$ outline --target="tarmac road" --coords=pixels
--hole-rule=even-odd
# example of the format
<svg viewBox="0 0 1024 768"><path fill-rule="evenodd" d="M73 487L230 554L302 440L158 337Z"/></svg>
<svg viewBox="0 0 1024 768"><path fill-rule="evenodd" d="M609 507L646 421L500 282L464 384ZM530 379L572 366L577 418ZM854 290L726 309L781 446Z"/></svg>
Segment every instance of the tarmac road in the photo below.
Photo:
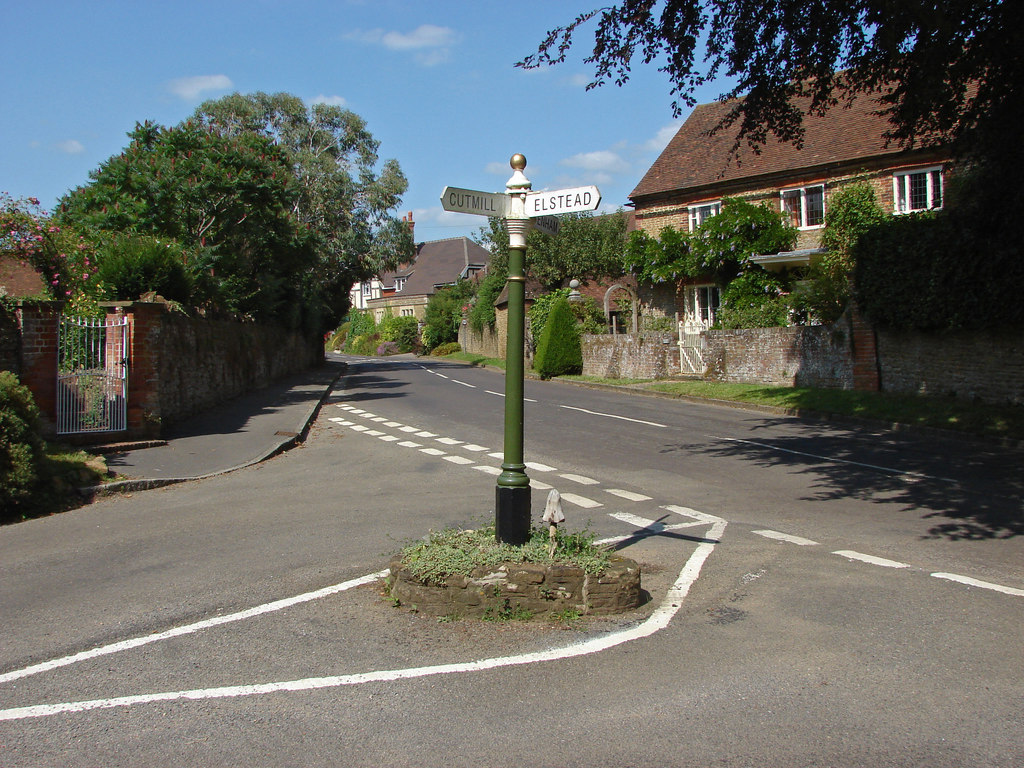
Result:
<svg viewBox="0 0 1024 768"><path fill-rule="evenodd" d="M549 484L562 491L571 525L589 524L600 536L631 536L641 525L657 535L627 541L624 553L641 561L652 601L634 614L567 627L545 624L446 622L393 609L372 579L398 544L440 526L488 520L501 441L501 378L491 371L396 358L350 362L301 446L267 461L212 478L102 499L75 512L0 528L0 766L231 765L589 766L648 765L1016 766L1021 764L1024 560L1021 556L1019 454L978 444L891 434L712 407L587 391L555 383L527 382L527 453L538 515Z"/></svg>

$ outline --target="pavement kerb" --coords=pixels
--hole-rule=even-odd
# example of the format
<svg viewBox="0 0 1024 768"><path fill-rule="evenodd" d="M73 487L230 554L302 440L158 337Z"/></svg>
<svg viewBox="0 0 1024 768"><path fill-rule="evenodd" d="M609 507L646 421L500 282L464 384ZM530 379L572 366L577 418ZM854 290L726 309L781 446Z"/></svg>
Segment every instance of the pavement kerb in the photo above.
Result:
<svg viewBox="0 0 1024 768"><path fill-rule="evenodd" d="M327 385L318 400L305 413L294 435L286 436L258 456L234 466L198 476L175 478L135 478L77 489L87 499L120 493L148 490L180 483L207 479L230 473L265 461L302 443L306 438L312 423L337 383L347 373L347 364L342 363L338 374Z"/></svg>
<svg viewBox="0 0 1024 768"><path fill-rule="evenodd" d="M990 436L931 427L921 426L838 413L797 408L790 408L662 392L635 385L618 385L557 378L552 381L579 387L616 392L622 392L657 398L679 400L696 404L712 405L761 413L848 424L854 426L871 427L896 432L943 437L1019 450L1024 449L1024 440L1014 438ZM501 371L500 367L458 360L436 358L449 362ZM527 372L527 378L537 379L540 377Z"/></svg>

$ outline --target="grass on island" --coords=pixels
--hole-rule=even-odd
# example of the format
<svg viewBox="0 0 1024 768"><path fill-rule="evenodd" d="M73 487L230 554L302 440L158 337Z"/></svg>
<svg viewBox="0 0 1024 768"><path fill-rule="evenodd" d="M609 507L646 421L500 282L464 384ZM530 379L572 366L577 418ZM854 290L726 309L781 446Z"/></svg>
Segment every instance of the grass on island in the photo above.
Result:
<svg viewBox="0 0 1024 768"><path fill-rule="evenodd" d="M550 564L557 563L576 566L591 574L600 574L608 567L610 555L609 550L594 543L595 536L588 531L569 532L557 530L555 554L549 555L549 534L546 528L534 528L528 541L522 547L496 542L494 525L472 530L449 528L431 532L427 538L407 544L400 552L401 562L415 578L428 585L441 585L448 576L458 575L469 576L476 567L496 567L505 562Z"/></svg>

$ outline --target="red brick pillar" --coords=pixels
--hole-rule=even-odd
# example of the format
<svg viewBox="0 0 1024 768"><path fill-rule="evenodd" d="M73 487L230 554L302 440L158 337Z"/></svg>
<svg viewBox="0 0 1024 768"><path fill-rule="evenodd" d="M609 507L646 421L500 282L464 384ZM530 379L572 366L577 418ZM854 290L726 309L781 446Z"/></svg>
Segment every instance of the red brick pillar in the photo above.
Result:
<svg viewBox="0 0 1024 768"><path fill-rule="evenodd" d="M20 381L32 392L35 402L41 413L41 425L46 436L51 437L56 434L56 403L58 364L58 329L62 303L53 301L34 301L27 300L19 302L16 312L21 336L20 367Z"/></svg>
<svg viewBox="0 0 1024 768"><path fill-rule="evenodd" d="M159 341L165 307L162 303L133 302L125 305L107 305L108 315L124 314L129 320L127 421L128 437L134 439L147 439L159 437L162 423L160 400L159 357Z"/></svg>
<svg viewBox="0 0 1024 768"><path fill-rule="evenodd" d="M850 317L852 333L853 355L853 390L868 391L879 391L881 387L877 347L877 338L875 330L868 319L863 316L854 301L851 305L851 313Z"/></svg>

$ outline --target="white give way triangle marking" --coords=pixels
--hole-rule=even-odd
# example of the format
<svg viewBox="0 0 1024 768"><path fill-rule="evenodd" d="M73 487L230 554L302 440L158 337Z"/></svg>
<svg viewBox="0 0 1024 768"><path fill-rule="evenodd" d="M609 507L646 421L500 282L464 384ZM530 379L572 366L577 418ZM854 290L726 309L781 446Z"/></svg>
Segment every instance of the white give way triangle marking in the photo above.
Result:
<svg viewBox="0 0 1024 768"><path fill-rule="evenodd" d="M721 539L727 524L725 520L697 512L693 517L712 526L707 535L690 556L659 606L644 622L631 628L549 650L458 663L245 685L163 692L84 701L29 706L0 710L0 721L17 720L170 701L216 699L334 688L371 682L385 682L447 674L464 673L564 659L592 654L651 635L666 627L677 612L715 546ZM324 594L332 594L381 577L378 573L291 599L274 603L152 636L130 640L4 674L0 678L0 682L8 681L158 640L257 615Z"/></svg>

